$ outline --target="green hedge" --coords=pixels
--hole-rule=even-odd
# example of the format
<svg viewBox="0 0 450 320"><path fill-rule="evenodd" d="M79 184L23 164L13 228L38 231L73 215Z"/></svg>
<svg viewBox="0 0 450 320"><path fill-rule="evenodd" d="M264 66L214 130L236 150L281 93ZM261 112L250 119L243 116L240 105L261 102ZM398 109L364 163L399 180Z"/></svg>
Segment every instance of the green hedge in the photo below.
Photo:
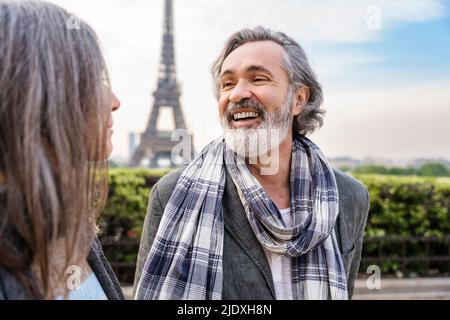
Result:
<svg viewBox="0 0 450 320"><path fill-rule="evenodd" d="M450 178L428 178L413 176L394 176L367 174L363 175L355 174L354 176L366 185L369 191L371 199L371 210L365 232L366 239L375 239L388 236L388 241L365 241L363 249L363 261L360 268L361 272L365 271L370 264L376 264L380 266L383 274L394 274L406 276L449 276L449 261L436 259L436 257L450 256L449 241L443 238L450 236ZM383 257L391 257L384 261L364 261L364 257L378 257L381 249ZM420 261L407 260L414 257L426 258ZM416 240L401 241L409 237L417 238ZM438 239L431 241L427 241L432 237ZM434 260L427 261L432 256ZM406 259L399 258L398 256L406 257Z"/></svg>
<svg viewBox="0 0 450 320"><path fill-rule="evenodd" d="M103 211L101 219L100 228L102 232L102 237L111 240L118 240L140 238L142 226L144 221L150 191L154 184L163 176L171 170L120 169L110 169L109 178L109 192L107 204Z"/></svg>
<svg viewBox="0 0 450 320"><path fill-rule="evenodd" d="M132 284L135 270L135 264L139 247L139 241L145 217L149 195L152 187L162 176L169 172L169 170L153 170L112 168L109 174L109 191L108 200L99 222L100 232L100 240L104 243L103 248L106 256L111 263L119 279L123 283Z"/></svg>
<svg viewBox="0 0 450 320"><path fill-rule="evenodd" d="M396 236L407 237L412 236L429 237L433 236L440 237L450 234L450 178L428 178L412 176L408 177L400 176L368 175L354 175L359 180L369 189L371 200L370 216L366 228L365 235L369 237Z"/></svg>
<svg viewBox="0 0 450 320"><path fill-rule="evenodd" d="M429 237L441 237L450 235L450 178L434 178L374 175L370 174L354 174L368 189L371 197L371 209L365 233L365 237L378 237L393 236L408 237L412 236ZM136 242L140 239L142 227L145 217L149 194L153 185L165 174L171 170L119 169L110 169L110 190L107 204L100 220L101 238L102 242ZM138 245L123 245L121 246L105 246L105 252L110 261L122 263L122 268L130 270L136 260ZM396 262L385 262L382 267L382 271L392 273L401 268L401 264ZM363 256L374 256L377 251L377 244L371 243L364 246ZM392 244L384 249L388 255L390 250L394 255L399 251L398 245ZM423 250L413 246L407 250L412 254L423 254ZM124 274L120 277L127 282L131 281L132 276ZM413 266L420 272L419 267Z"/></svg>

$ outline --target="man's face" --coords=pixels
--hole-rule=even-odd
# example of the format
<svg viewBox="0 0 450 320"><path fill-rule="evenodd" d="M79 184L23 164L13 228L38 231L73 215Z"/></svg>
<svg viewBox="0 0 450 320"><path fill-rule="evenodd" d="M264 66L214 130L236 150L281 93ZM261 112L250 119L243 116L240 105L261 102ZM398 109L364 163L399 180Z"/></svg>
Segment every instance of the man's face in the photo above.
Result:
<svg viewBox="0 0 450 320"><path fill-rule="evenodd" d="M226 129L225 136L227 145L236 152L247 157L260 155L278 146L292 131L292 125L293 117L301 111L297 108L293 108L294 102L294 94L289 91L289 81L287 73L283 67L284 48L272 41L262 41L245 44L233 51L226 59L223 64L220 79L219 111L223 128ZM273 137L273 129L280 131L276 138ZM250 140L257 143L249 143Z"/></svg>
<svg viewBox="0 0 450 320"><path fill-rule="evenodd" d="M271 114L280 109L284 106L289 85L287 72L282 68L284 49L279 45L271 41L259 41L245 44L233 51L224 61L220 77L220 89L219 108L220 116L226 120L229 128L258 128L264 118L264 112ZM259 110L260 112L255 113L255 108L239 107L234 107L232 111L227 114L226 112L230 107L243 101L244 100L250 100L260 105L265 110ZM247 112L246 118L239 119L245 116Z"/></svg>

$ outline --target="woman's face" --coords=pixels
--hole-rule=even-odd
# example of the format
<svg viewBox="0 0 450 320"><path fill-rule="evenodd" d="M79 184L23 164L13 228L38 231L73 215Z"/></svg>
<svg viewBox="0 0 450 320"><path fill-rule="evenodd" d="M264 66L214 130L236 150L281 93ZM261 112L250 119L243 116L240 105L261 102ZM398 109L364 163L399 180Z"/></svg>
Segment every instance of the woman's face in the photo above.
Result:
<svg viewBox="0 0 450 320"><path fill-rule="evenodd" d="M112 142L113 128L113 118L112 113L116 111L120 108L121 104L119 100L115 94L113 93L111 89L108 89L109 93L111 97L111 105L109 106L109 110L107 128L106 139L105 143L106 147L107 155L110 156L112 152L113 148Z"/></svg>

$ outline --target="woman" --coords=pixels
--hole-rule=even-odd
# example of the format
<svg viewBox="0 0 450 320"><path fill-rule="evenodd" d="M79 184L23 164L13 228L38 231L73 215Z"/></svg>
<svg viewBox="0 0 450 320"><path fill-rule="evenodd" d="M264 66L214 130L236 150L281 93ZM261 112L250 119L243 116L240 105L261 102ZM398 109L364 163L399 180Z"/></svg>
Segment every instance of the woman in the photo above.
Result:
<svg viewBox="0 0 450 320"><path fill-rule="evenodd" d="M105 201L107 193L107 157L111 153L112 113L121 105L109 88L107 71L97 38L90 26L78 19L75 25L72 15L54 4L38 1L0 1L0 299L124 299L119 284L104 256L96 235L96 221Z"/></svg>

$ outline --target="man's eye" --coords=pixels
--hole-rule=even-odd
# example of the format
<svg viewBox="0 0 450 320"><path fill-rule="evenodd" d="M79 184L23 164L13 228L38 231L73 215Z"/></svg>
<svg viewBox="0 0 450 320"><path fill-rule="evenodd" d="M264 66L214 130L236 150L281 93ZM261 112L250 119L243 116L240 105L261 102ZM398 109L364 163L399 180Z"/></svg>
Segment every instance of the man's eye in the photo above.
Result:
<svg viewBox="0 0 450 320"><path fill-rule="evenodd" d="M233 86L233 82L227 81L229 82L226 82L222 84L222 88L228 88L232 86Z"/></svg>
<svg viewBox="0 0 450 320"><path fill-rule="evenodd" d="M269 80L265 77L255 77L253 81L256 82L264 82Z"/></svg>

